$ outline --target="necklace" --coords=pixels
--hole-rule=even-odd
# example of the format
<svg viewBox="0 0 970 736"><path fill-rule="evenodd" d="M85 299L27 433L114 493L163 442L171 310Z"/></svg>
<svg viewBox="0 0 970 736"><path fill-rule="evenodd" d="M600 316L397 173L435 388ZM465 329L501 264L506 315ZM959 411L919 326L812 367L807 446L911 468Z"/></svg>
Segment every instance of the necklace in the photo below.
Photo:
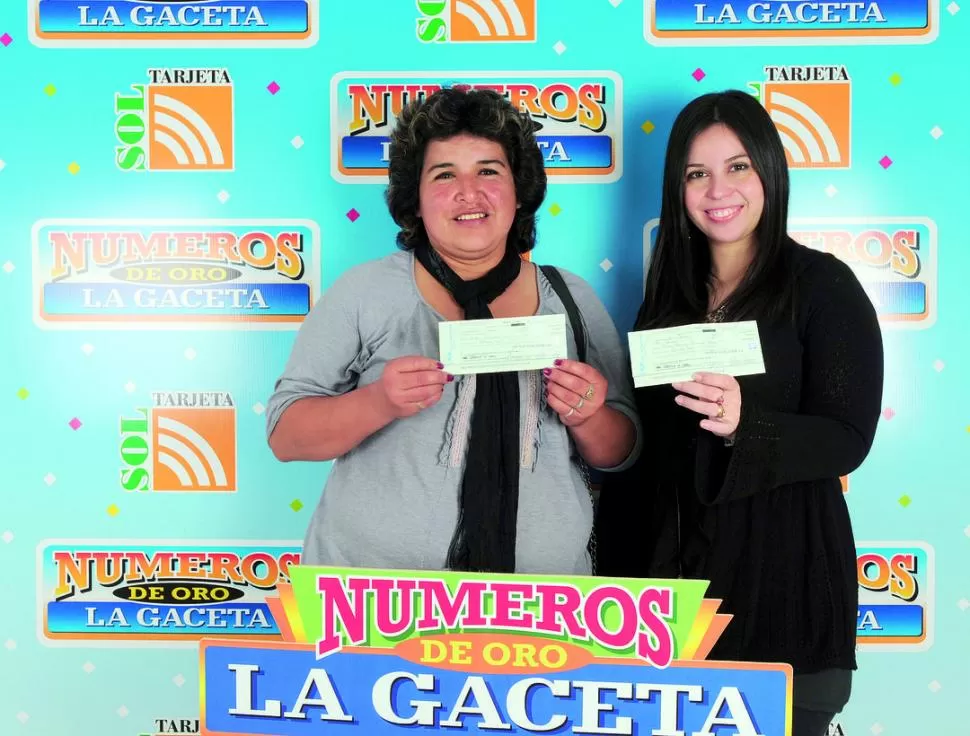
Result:
<svg viewBox="0 0 970 736"><path fill-rule="evenodd" d="M723 322L726 315L726 304L723 303L707 314L706 321L710 323L713 322Z"/></svg>

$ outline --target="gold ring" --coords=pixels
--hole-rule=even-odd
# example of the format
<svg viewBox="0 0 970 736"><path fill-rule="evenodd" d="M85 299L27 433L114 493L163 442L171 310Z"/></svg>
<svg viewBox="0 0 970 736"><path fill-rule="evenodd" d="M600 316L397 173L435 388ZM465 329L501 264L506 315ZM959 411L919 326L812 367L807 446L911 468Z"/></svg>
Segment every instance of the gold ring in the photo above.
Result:
<svg viewBox="0 0 970 736"><path fill-rule="evenodd" d="M586 400L592 400L594 395L595 391L593 384L590 384L583 396Z"/></svg>
<svg viewBox="0 0 970 736"><path fill-rule="evenodd" d="M585 402L585 398L581 397L578 404L576 405L575 410L577 411L581 410L581 409Z"/></svg>
<svg viewBox="0 0 970 736"><path fill-rule="evenodd" d="M722 419L724 417L725 413L723 404L719 404L718 407L718 413L716 418L718 419Z"/></svg>
<svg viewBox="0 0 970 736"><path fill-rule="evenodd" d="M420 402L416 402L420 409L424 410L426 407L423 402L419 401Z"/></svg>

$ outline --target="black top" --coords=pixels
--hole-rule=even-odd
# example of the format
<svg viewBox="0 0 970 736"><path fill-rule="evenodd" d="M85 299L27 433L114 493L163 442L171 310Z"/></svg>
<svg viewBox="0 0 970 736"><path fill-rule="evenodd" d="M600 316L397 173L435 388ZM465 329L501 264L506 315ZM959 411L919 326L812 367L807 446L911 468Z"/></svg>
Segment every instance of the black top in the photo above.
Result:
<svg viewBox="0 0 970 736"><path fill-rule="evenodd" d="M837 258L798 245L792 259L795 278L794 318L758 325L767 373L738 378L742 397L741 417L733 447L697 425L703 417L674 403L675 391L668 385L636 390L645 439L643 454L630 470L605 476L597 520L597 575L710 580L706 597L723 600L718 612L734 615L709 659L789 663L798 675L836 668L854 670L858 598L855 543L839 479L858 467L869 452L879 418L883 383L882 337L874 308L852 271Z"/></svg>

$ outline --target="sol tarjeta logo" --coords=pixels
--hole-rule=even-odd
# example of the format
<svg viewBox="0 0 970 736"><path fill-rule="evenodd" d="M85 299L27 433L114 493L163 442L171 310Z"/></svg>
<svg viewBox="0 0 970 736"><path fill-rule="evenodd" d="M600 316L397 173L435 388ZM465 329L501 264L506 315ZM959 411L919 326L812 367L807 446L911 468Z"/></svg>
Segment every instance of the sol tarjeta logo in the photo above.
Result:
<svg viewBox="0 0 970 736"><path fill-rule="evenodd" d="M620 110L621 84L619 77L611 72L568 73L550 72L458 72L433 74L426 72L388 72L364 73L348 72L335 75L331 84L332 174L340 182L386 182L389 153L389 131L405 105L428 96L445 86L493 90L503 95L516 107L528 113L538 125L537 141L544 158L547 174L561 182L614 182L621 174L622 115Z"/></svg>
<svg viewBox="0 0 970 736"><path fill-rule="evenodd" d="M313 221L241 220L41 220L33 227L35 319L40 326L70 329L97 327L184 328L188 326L234 329L297 329L317 297L319 266L319 228Z"/></svg>
<svg viewBox="0 0 970 736"><path fill-rule="evenodd" d="M30 38L35 45L58 47L144 47L148 46L187 47L250 47L309 46L316 42L318 35L319 0L233 0L229 2L213 2L208 0L95 0L28 0Z"/></svg>
<svg viewBox="0 0 970 736"><path fill-rule="evenodd" d="M131 84L131 92L115 94L116 165L124 171L226 171L234 168L233 85L227 69L181 69L151 68L147 70L148 83Z"/></svg>
<svg viewBox="0 0 970 736"><path fill-rule="evenodd" d="M196 640L205 634L235 637L279 638L279 632L265 597L288 579L290 567L299 563L299 544L290 542L224 542L201 540L197 542L82 540L44 540L38 547L40 632L44 641L109 639L124 642Z"/></svg>
<svg viewBox="0 0 970 736"><path fill-rule="evenodd" d="M532 42L536 41L537 0L415 0L420 14L417 21L417 38L424 43L453 42Z"/></svg>
<svg viewBox="0 0 970 736"><path fill-rule="evenodd" d="M120 474L122 487L129 491L236 491L236 408L229 392L175 392L152 392L152 406L136 408L134 415L120 419L120 453L123 464Z"/></svg>
<svg viewBox="0 0 970 736"><path fill-rule="evenodd" d="M720 601L704 599L705 581L542 577L392 571L293 566L289 583L278 585L278 598L269 600L284 641L244 642L205 637L199 642L202 679L201 734L297 736L309 722L321 721L364 735L414 732L415 727L444 731L494 730L512 734L563 733L689 733L695 736L790 733L791 668L787 665L706 661L706 656L731 618L716 611Z"/></svg>
<svg viewBox="0 0 970 736"><path fill-rule="evenodd" d="M753 82L748 84L769 113L781 137L790 168L819 168L840 169L849 168L851 163L851 81L845 65L830 66L766 66L764 70L767 78L764 82Z"/></svg>

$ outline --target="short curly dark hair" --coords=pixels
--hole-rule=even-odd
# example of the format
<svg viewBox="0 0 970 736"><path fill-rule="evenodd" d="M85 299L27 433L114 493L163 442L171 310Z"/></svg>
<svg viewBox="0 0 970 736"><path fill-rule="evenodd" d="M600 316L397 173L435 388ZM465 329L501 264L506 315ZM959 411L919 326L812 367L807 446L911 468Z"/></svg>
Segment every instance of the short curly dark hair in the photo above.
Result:
<svg viewBox="0 0 970 736"><path fill-rule="evenodd" d="M429 241L423 223L418 215L420 178L426 149L431 141L447 139L462 133L494 141L502 145L512 172L518 206L506 246L514 245L520 253L526 253L536 245L536 213L545 198L547 182L543 159L535 137L536 125L527 113L517 110L508 100L492 90L450 87L438 90L423 100L416 100L402 110L390 138L389 161L389 184L384 196L392 218L400 228L395 241L402 250L410 250Z"/></svg>

